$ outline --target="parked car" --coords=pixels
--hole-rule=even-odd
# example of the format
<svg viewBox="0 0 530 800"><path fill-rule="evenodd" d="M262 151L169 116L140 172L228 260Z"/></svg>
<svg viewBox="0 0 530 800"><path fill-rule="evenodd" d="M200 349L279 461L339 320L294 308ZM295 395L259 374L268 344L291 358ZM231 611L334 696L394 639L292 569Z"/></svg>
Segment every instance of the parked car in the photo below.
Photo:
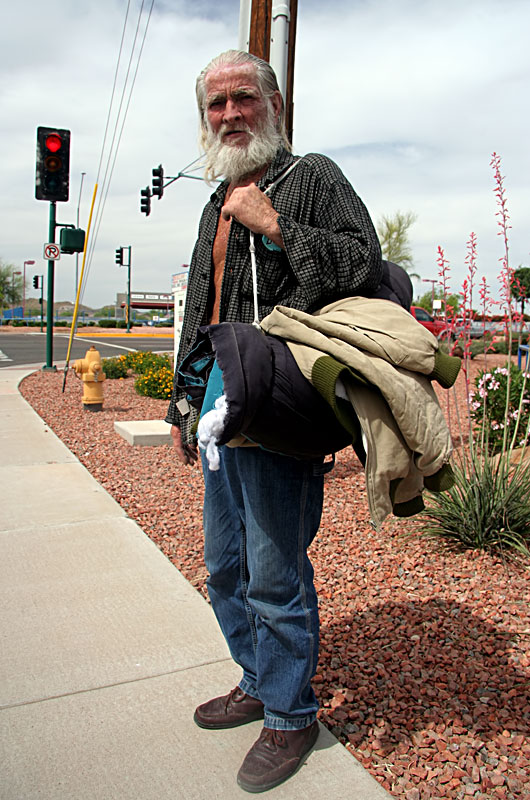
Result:
<svg viewBox="0 0 530 800"><path fill-rule="evenodd" d="M466 320L466 323L462 318L457 318L452 328L452 338L455 339L459 337L457 336L463 335L472 339L482 338L484 335L485 327L483 322L478 320Z"/></svg>
<svg viewBox="0 0 530 800"><path fill-rule="evenodd" d="M450 335L453 340L460 338L480 339L485 336L498 337L504 337L506 332L506 327L503 321L495 321L476 319L468 319L465 321L461 318L457 318L450 324ZM514 336L518 334L519 328L514 324L512 328Z"/></svg>
<svg viewBox="0 0 530 800"><path fill-rule="evenodd" d="M446 330L446 324L445 320L438 319L429 314L426 310L421 307L415 306L411 306L410 311L417 321L438 337Z"/></svg>

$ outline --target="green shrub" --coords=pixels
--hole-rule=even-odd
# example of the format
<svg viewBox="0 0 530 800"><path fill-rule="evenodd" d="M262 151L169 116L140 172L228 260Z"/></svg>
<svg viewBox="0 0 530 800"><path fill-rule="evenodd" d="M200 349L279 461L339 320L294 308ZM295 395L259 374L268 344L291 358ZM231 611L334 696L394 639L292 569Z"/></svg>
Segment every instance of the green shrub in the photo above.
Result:
<svg viewBox="0 0 530 800"><path fill-rule="evenodd" d="M104 328L116 328L116 320L114 319L103 319L98 322L99 327Z"/></svg>
<svg viewBox="0 0 530 800"><path fill-rule="evenodd" d="M135 381L135 389L138 394L144 396L161 399L169 399L172 393L173 381L173 373L170 367L164 366L160 368L153 368L139 375Z"/></svg>
<svg viewBox="0 0 530 800"><path fill-rule="evenodd" d="M102 367L107 379L122 379L127 377L128 374L127 355L120 355L119 357L105 358L102 361Z"/></svg>

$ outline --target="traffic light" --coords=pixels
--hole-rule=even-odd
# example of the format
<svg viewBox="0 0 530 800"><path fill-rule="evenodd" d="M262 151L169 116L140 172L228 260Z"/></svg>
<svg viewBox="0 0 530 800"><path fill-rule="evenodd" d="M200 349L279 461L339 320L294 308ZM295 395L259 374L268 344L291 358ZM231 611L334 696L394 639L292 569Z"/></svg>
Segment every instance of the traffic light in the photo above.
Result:
<svg viewBox="0 0 530 800"><path fill-rule="evenodd" d="M83 252L85 241L85 231L79 228L69 227L62 227L60 231L60 247L61 253L68 254L79 253Z"/></svg>
<svg viewBox="0 0 530 800"><path fill-rule="evenodd" d="M39 126L37 130L36 177L35 197L39 200L54 201L68 201L69 197L70 130Z"/></svg>
<svg viewBox="0 0 530 800"><path fill-rule="evenodd" d="M115 258L116 264L122 266L123 264L123 247L122 249L121 247L116 249L116 253Z"/></svg>
<svg viewBox="0 0 530 800"><path fill-rule="evenodd" d="M164 182L164 171L162 165L160 165L157 167L152 169L152 184L153 188L152 193L153 196L158 196L159 199L162 198L164 191L163 180Z"/></svg>
<svg viewBox="0 0 530 800"><path fill-rule="evenodd" d="M33 286L35 289L39 289L39 276L35 275L34 277L33 275Z"/></svg>
<svg viewBox="0 0 530 800"><path fill-rule="evenodd" d="M140 195L141 193L141 204L140 208L141 212L146 214L146 216L149 216L151 209L151 191L150 187L145 187L147 188L141 190Z"/></svg>

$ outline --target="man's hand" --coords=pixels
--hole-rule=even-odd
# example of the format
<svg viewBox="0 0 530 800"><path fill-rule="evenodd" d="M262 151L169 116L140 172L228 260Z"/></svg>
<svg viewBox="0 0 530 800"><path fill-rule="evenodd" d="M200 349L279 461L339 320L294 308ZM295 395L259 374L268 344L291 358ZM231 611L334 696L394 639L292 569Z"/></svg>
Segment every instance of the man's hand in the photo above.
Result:
<svg viewBox="0 0 530 800"><path fill-rule="evenodd" d="M253 183L247 186L235 188L222 209L222 218L228 221L233 218L252 231L257 234L263 234L280 247L284 247L283 239L277 221L278 214L273 207L270 199Z"/></svg>
<svg viewBox="0 0 530 800"><path fill-rule="evenodd" d="M178 460L185 465L193 464L197 461L198 457L197 449L191 444L183 444L181 438L181 432L179 427L175 425L171 425L171 435L173 440L173 444L176 451Z"/></svg>

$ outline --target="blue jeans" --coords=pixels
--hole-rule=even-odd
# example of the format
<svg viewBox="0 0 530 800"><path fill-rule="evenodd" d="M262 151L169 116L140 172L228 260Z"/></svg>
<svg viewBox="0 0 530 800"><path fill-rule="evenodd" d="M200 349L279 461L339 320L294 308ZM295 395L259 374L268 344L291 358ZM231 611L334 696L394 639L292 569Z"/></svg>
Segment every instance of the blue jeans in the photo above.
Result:
<svg viewBox="0 0 530 800"><path fill-rule="evenodd" d="M234 660L244 671L239 687L248 694L261 700L265 707L265 726L282 730L302 729L315 721L318 704L310 682L315 672L318 658L319 628L317 597L313 582L313 568L306 552L319 527L323 500L323 464L273 454L256 447L240 448L220 447L220 471L210 471L203 454L205 559L209 575L207 583L211 603Z"/></svg>

